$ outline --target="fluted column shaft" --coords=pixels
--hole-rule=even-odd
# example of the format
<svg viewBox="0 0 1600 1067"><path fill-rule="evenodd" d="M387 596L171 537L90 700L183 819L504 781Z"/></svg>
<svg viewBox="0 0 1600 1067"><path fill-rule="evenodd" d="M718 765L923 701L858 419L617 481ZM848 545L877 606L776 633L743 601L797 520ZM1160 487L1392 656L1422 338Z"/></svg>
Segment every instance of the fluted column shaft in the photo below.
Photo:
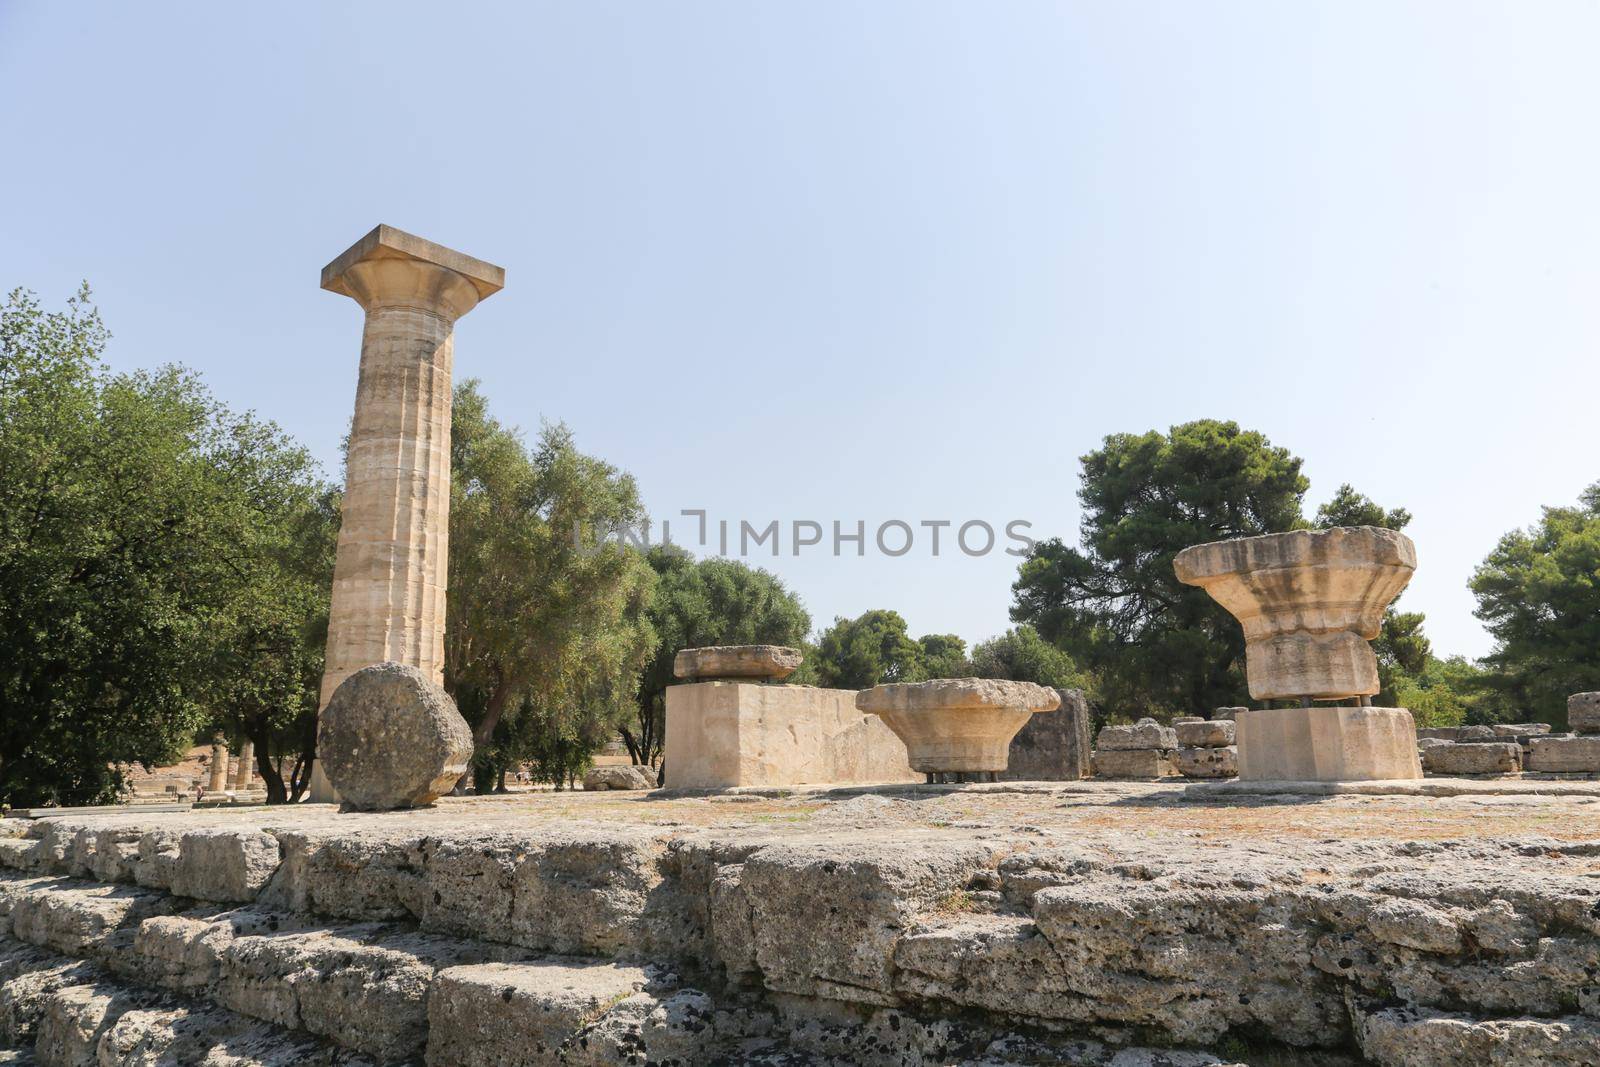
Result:
<svg viewBox="0 0 1600 1067"><path fill-rule="evenodd" d="M327 652L319 705L325 706L339 684L361 667L389 661L415 666L442 682L448 544L451 384L454 321L477 301L469 285L444 268L408 260L382 260L351 267L366 310L355 412L347 453L347 480L334 574Z"/></svg>
<svg viewBox="0 0 1600 1067"><path fill-rule="evenodd" d="M443 680L449 521L453 338L454 322L503 285L502 269L386 226L379 226L323 270L322 287L357 300L365 314L355 408L346 455L346 486L335 562L324 673L319 694L319 713L348 676L374 663L393 662L421 668L438 684ZM336 798L318 763L313 770L312 799L331 800Z"/></svg>

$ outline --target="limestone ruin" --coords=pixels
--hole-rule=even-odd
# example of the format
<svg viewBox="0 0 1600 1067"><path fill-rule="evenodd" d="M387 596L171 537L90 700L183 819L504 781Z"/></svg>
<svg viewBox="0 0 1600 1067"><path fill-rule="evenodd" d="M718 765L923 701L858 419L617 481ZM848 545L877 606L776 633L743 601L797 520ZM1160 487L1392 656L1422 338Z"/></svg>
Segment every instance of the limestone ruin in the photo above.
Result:
<svg viewBox="0 0 1600 1067"><path fill-rule="evenodd" d="M687 680L665 689L666 786L673 789L713 789L831 783L852 784L907 782L920 779L909 765L905 746L883 722L856 709L856 691L768 683L791 674L802 662L799 650L769 646L726 646L680 651L675 658L675 673Z"/></svg>
<svg viewBox="0 0 1600 1067"><path fill-rule="evenodd" d="M1055 690L1031 683L991 679L964 678L880 685L858 694L854 703L861 710L882 719L904 743L912 768L927 775L927 781L965 780L977 774L992 781L1007 767L1012 740L1034 714L1056 710L1062 700Z"/></svg>
<svg viewBox="0 0 1600 1067"><path fill-rule="evenodd" d="M1295 700L1299 707L1255 709L1237 718L1239 778L1246 780L1351 781L1420 778L1414 720L1406 709L1371 707L1369 698L1379 692L1376 658L1368 642L1379 633L1384 611L1408 581L1417 564L1414 546L1402 533L1374 527L1298 531L1197 545L1180 552L1173 563L1180 581L1203 588L1241 623L1245 633L1248 684L1251 696L1260 701ZM1360 706L1312 707L1312 701L1359 698Z"/></svg>
<svg viewBox="0 0 1600 1067"><path fill-rule="evenodd" d="M453 342L454 322L504 286L504 269L381 224L322 269L321 288L355 299L365 312L354 414L347 447L346 482L334 575L320 707L324 709L344 680L363 667L387 661L417 667L436 684L443 680L448 541ZM314 769L312 800L336 800L320 762Z"/></svg>

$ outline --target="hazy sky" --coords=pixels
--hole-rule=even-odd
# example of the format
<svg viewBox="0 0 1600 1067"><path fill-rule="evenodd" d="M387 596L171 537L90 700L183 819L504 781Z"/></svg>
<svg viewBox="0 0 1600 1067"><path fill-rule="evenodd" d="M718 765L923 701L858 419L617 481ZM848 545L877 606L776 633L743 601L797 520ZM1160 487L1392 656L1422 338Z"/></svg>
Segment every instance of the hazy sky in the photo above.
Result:
<svg viewBox="0 0 1600 1067"><path fill-rule="evenodd" d="M94 285L121 369L177 361L196 367L224 400L279 421L336 471L355 386L361 315L353 301L318 290L319 268L380 221L506 266L509 283L457 327L456 376L481 378L496 414L529 430L562 419L581 445L636 475L653 515L703 507L714 520L785 523L783 556L758 558L800 592L818 624L880 606L901 610L915 632L954 632L974 641L1006 629L1014 556L929 555L925 536L907 556L790 554L788 522L905 522L1027 519L1036 536L1077 536L1078 458L1112 432L1148 430L1203 416L1236 419L1305 458L1310 510L1347 480L1385 505L1409 507L1421 563L1405 605L1424 611L1438 651L1487 652L1465 582L1498 536L1600 479L1595 442L1600 356L1600 6L1593 3L777 3L257 4L48 4L0 1L0 287L27 286L58 307L82 277Z"/></svg>

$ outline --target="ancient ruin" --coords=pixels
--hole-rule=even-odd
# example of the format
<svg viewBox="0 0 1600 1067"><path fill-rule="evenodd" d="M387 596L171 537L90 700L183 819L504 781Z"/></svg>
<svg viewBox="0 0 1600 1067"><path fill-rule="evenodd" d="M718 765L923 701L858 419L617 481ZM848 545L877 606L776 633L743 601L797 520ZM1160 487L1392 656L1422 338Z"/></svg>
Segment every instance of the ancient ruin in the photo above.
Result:
<svg viewBox="0 0 1600 1067"><path fill-rule="evenodd" d="M883 722L856 709L856 691L768 683L790 675L802 662L799 650L769 646L728 646L680 651L675 658L675 672L688 680L665 689L666 787L673 789L712 789L830 783L847 784L907 782L920 778L907 763L906 747Z"/></svg>
<svg viewBox="0 0 1600 1067"><path fill-rule="evenodd" d="M1174 756L1174 762L1179 773L1187 777L1204 778L1230 778L1237 775L1238 750L1236 746L1236 722L1231 719L1204 720L1196 719L1175 722L1174 727L1178 748Z"/></svg>
<svg viewBox="0 0 1600 1067"><path fill-rule="evenodd" d="M1185 549L1174 560L1179 580L1203 588L1240 621L1245 633L1248 683L1251 696L1260 701L1295 700L1299 707L1257 709L1240 714L1237 720L1239 776L1246 780L1352 781L1420 778L1414 721L1406 709L1371 707L1369 698L1379 692L1376 658L1368 642L1379 633L1384 611L1409 580L1417 561L1411 540L1395 531L1373 527L1299 531L1210 543ZM1313 707L1311 702L1359 698L1359 706Z"/></svg>
<svg viewBox="0 0 1600 1067"><path fill-rule="evenodd" d="M381 811L428 805L451 789L467 770L473 751L472 733L450 696L420 668L394 663L381 663L362 668L342 682L319 717L318 752L346 810Z"/></svg>
<svg viewBox="0 0 1600 1067"><path fill-rule="evenodd" d="M354 413L347 449L346 484L334 576L321 704L324 709L342 682L360 668L388 661L417 667L436 684L442 681L448 544L453 341L454 322L504 285L504 269L381 224L327 265L322 271L321 288L353 298L365 313ZM313 784L313 800L336 800L319 764Z"/></svg>
<svg viewBox="0 0 1600 1067"><path fill-rule="evenodd" d="M1093 762L1096 777L1115 779L1156 779L1174 776L1177 772L1172 758L1178 743L1176 729L1162 725L1152 718L1145 717L1132 724L1111 724L1102 728L1096 738Z"/></svg>
<svg viewBox="0 0 1600 1067"><path fill-rule="evenodd" d="M1020 781L1077 781L1093 775L1090 708L1082 690L1057 688L1060 705L1055 713L1031 716L1011 741L1006 769L998 775L1001 780Z"/></svg>
<svg viewBox="0 0 1600 1067"><path fill-rule="evenodd" d="M344 815L325 805L162 814L62 815L0 824L0 1037L38 1051L40 1064L210 1064L251 1067L549 1064L1042 1065L1093 1067L1302 1064L1320 1067L1447 1067L1600 1063L1600 1000L1593 973L1600 907L1591 851L1598 784L1480 782L1474 795L1329 795L1285 809L1281 796L1228 795L1236 783L919 784L855 794L787 788L724 796L581 792L499 800L443 799L431 810Z"/></svg>
<svg viewBox="0 0 1600 1067"><path fill-rule="evenodd" d="M963 780L976 774L992 779L1006 769L1011 741L1034 714L1056 710L1062 698L1053 690L1032 683L989 679L965 678L912 683L891 683L861 692L854 701L858 709L881 718L904 743L912 768L928 776L928 781Z"/></svg>

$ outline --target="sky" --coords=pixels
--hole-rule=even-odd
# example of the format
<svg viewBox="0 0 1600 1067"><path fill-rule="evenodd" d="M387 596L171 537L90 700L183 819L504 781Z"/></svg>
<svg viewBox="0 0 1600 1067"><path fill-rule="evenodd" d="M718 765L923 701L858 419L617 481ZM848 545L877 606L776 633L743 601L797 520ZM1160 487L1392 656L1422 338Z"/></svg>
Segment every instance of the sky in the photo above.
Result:
<svg viewBox="0 0 1600 1067"><path fill-rule="evenodd" d="M25 286L56 307L86 278L112 332L111 367L193 366L223 401L277 421L336 476L356 383L361 309L317 286L321 267L381 221L506 267L508 284L458 323L454 373L480 379L496 415L529 431L564 421L582 448L635 475L650 511L696 552L716 552L716 523L780 524L779 557L764 543L749 555L799 592L818 626L877 607L900 610L914 633L956 633L973 642L1006 630L1016 564L1003 528L1077 540L1078 459L1112 433L1148 431L1203 417L1234 419L1305 459L1308 514L1343 482L1412 514L1420 567L1405 597L1443 655L1489 652L1466 582L1499 537L1600 479L1594 439L1600 384L1599 4L1427 2L600 2L485 4L53 4L0 0L0 81L6 162L0 169L0 287ZM955 528L975 519L997 529L995 549L975 557L950 548ZM912 528L912 551L892 557L871 542L878 525L897 518ZM832 555L832 521L867 528L865 554ZM793 521L821 522L824 544L792 554ZM706 510L712 537L702 550L685 510ZM924 522L949 521L936 557Z"/></svg>

